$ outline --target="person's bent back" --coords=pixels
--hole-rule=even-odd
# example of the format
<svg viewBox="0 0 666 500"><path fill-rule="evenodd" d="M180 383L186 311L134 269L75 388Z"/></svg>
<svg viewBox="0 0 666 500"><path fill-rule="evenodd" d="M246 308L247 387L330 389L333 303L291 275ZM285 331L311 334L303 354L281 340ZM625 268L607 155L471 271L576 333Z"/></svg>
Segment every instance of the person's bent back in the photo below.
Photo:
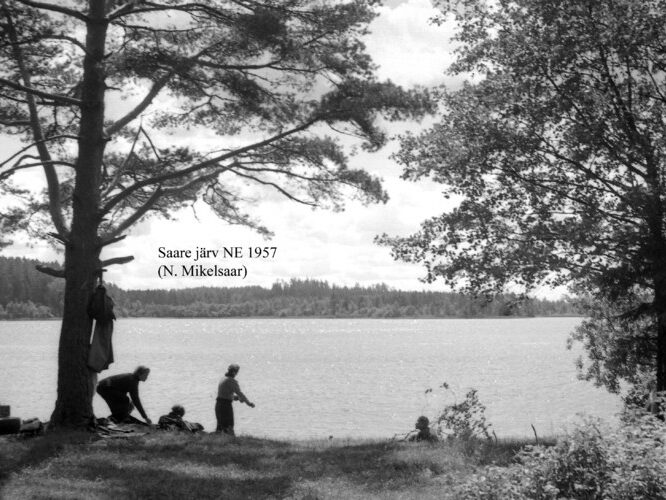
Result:
<svg viewBox="0 0 666 500"><path fill-rule="evenodd" d="M97 392L105 401L109 407L112 420L118 423L131 421L130 413L135 406L146 422L150 425L151 421L147 416L141 403L139 396L138 385L140 381L145 381L150 373L150 369L144 366L138 366L133 373L118 374L101 380L97 386Z"/></svg>

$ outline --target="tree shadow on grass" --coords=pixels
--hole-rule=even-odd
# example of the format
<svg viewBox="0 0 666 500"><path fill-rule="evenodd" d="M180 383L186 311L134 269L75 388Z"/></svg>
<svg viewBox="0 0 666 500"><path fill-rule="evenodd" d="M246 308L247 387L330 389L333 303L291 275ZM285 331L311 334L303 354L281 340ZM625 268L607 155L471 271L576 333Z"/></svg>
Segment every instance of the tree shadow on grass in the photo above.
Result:
<svg viewBox="0 0 666 500"><path fill-rule="evenodd" d="M193 443L146 443L144 458L148 458L150 453L162 454L175 451L178 458L186 462L220 466L232 464L242 467L246 470L289 470L302 476L316 478L323 474L356 476L362 473L367 476L369 472L379 475L378 481L385 481L384 472L387 468L400 469L403 465L409 470L409 465L392 459L394 451L399 445L393 442L376 442L348 445L322 443L318 445L300 444L244 437L237 439L214 441L218 436L208 436L209 441L203 440ZM394 471L388 473L394 475Z"/></svg>
<svg viewBox="0 0 666 500"><path fill-rule="evenodd" d="M240 498L283 498L295 492L304 484L335 488L341 486L374 493L399 490L427 484L429 476L442 472L442 456L446 455L444 448L389 442L378 442L348 445L323 443L315 444L291 443L243 437L236 439L214 435L186 436L153 436L104 441L89 446L71 447L48 463L48 474L28 469L8 484L12 491L47 492L54 488L60 492L60 498L203 498L235 499ZM51 443L39 460L31 459L32 465L53 457L62 449ZM30 498L49 498L38 493Z"/></svg>
<svg viewBox="0 0 666 500"><path fill-rule="evenodd" d="M224 499L245 499L282 498L286 496L292 485L292 480L286 476L262 475L256 472L242 474L239 478L233 471L221 471L217 474L193 474L186 465L183 472L162 468L158 465L146 466L132 470L119 466L113 467L107 466L96 471L94 467L90 470L98 477L116 484L116 489L122 490L122 498L147 500L196 498L201 499L215 498Z"/></svg>
<svg viewBox="0 0 666 500"><path fill-rule="evenodd" d="M119 464L97 463L82 469L57 467L48 474L40 474L29 470L23 484L9 482L6 486L7 498L23 498L44 499L59 498L114 499L118 498L142 500L163 499L247 499L284 498L289 493L293 481L287 476L270 476L262 477L256 474L245 474L241 477L235 477L231 474L214 474L198 475L186 470L182 472L162 468L159 464L128 467Z"/></svg>
<svg viewBox="0 0 666 500"><path fill-rule="evenodd" d="M5 483L11 474L26 467L33 467L52 458L63 451L67 445L81 445L89 443L97 438L88 431L66 431L64 432L54 432L43 436L27 437L19 435L5 437L0 445L0 487Z"/></svg>
<svg viewBox="0 0 666 500"><path fill-rule="evenodd" d="M317 481L323 478L341 479L349 483L381 490L389 486L398 488L415 484L424 471L430 474L439 474L443 468L436 447L406 445L408 452L406 457L397 452L406 446L390 442L369 443L350 445L327 445L311 446L248 438L226 441L209 436L193 442L150 442L141 447L133 449L131 443L112 443L112 451L121 453L130 462L134 460L145 463L155 460L162 460L167 468L173 469L179 465L184 469L200 473L199 469L212 470L230 469L258 477L286 477L309 481ZM104 465L97 472L103 475ZM89 459L86 467L90 468L92 464Z"/></svg>

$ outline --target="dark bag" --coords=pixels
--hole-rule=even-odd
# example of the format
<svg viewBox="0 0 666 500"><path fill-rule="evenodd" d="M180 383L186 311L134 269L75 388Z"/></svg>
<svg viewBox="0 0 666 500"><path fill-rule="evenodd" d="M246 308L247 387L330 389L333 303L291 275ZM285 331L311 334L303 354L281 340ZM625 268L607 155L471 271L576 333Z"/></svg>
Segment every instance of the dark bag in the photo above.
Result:
<svg viewBox="0 0 666 500"><path fill-rule="evenodd" d="M105 322L115 320L116 317L113 311L114 303L112 299L106 294L105 286L99 285L94 292L88 305L87 311L90 318L100 322Z"/></svg>

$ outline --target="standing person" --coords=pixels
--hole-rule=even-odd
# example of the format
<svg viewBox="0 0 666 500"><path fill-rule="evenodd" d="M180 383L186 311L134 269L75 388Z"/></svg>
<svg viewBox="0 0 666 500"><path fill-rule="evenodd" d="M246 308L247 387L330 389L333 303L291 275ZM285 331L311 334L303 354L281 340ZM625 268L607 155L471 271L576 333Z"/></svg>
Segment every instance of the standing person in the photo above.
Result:
<svg viewBox="0 0 666 500"><path fill-rule="evenodd" d="M216 431L221 431L234 436L234 415L232 405L233 400L238 400L253 408L255 407L254 403L250 402L245 395L241 392L239 384L235 379L240 367L236 364L230 364L224 379L218 384L218 395L216 401L215 411L217 422Z"/></svg>
<svg viewBox="0 0 666 500"><path fill-rule="evenodd" d="M138 385L140 381L145 382L151 370L144 366L139 366L131 373L120 374L108 377L100 381L97 387L97 393L105 400L111 411L111 418L117 423L144 423L130 416L131 412L135 406L147 424L153 423L147 416L139 398ZM131 401L127 396L129 394Z"/></svg>

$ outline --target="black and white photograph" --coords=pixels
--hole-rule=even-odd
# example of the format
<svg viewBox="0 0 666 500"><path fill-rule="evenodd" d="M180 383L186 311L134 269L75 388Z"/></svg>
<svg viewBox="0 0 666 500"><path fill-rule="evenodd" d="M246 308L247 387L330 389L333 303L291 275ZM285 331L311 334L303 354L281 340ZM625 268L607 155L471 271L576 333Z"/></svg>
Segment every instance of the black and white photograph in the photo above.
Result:
<svg viewBox="0 0 666 500"><path fill-rule="evenodd" d="M666 0L0 0L0 499L233 499L658 500L666 493Z"/></svg>

